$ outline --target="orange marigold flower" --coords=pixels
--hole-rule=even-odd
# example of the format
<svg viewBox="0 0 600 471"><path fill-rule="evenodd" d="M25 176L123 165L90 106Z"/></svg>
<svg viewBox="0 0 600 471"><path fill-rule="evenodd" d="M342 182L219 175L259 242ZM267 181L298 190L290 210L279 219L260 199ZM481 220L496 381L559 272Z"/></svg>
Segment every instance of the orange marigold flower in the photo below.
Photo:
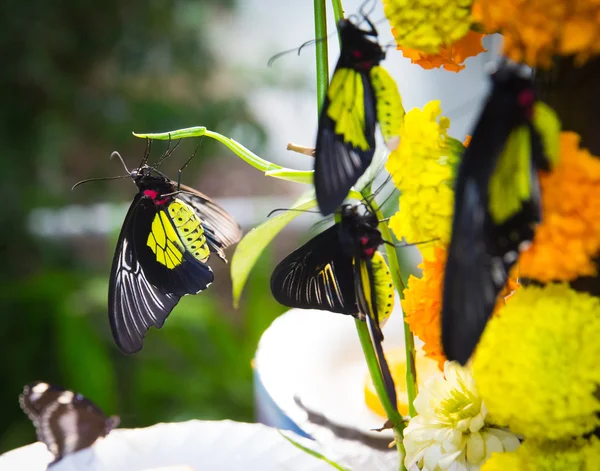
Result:
<svg viewBox="0 0 600 471"><path fill-rule="evenodd" d="M464 62L467 58L475 56L482 52L486 52L482 42L484 34L470 31L466 35L449 46L442 46L437 54L428 54L422 51L398 45L397 49L402 51L403 56L410 59L413 64L416 64L427 70L442 67L446 70L458 73L465 68ZM395 34L394 29L391 30Z"/></svg>
<svg viewBox="0 0 600 471"><path fill-rule="evenodd" d="M447 254L445 249L439 246L434 249L433 258L425 259L419 266L422 270L422 277L418 278L412 275L409 278L407 287L404 291L404 299L402 303L402 307L405 314L405 320L412 332L424 342L423 350L426 356L437 361L441 371L446 360L441 343L441 312L444 272Z"/></svg>
<svg viewBox="0 0 600 471"><path fill-rule="evenodd" d="M514 60L534 66L549 67L553 55L575 55L578 61L584 61L592 55L600 53L600 0L592 0L475 0L472 11L473 21L481 23L486 31L491 32L501 31L504 36L504 54Z"/></svg>
<svg viewBox="0 0 600 471"><path fill-rule="evenodd" d="M540 175L540 182L542 193L543 220L537 228L532 245L521 254L519 263L521 276L547 282L554 280L569 281L581 276L593 276L597 274L596 264L591 260L600 253L600 159L591 155L588 150L579 148L580 137L575 132L562 132L560 136L560 161L552 172Z"/></svg>
<svg viewBox="0 0 600 471"><path fill-rule="evenodd" d="M404 299L401 304L405 315L405 320L412 332L424 342L424 348L425 356L437 361L439 367L442 371L446 360L441 341L441 313L445 266L447 257L447 249L436 245L431 258L425 258L419 266L422 271L422 278L411 275L408 280L408 284L404 292ZM520 286L516 278L511 277L500 294L494 314L500 309Z"/></svg>

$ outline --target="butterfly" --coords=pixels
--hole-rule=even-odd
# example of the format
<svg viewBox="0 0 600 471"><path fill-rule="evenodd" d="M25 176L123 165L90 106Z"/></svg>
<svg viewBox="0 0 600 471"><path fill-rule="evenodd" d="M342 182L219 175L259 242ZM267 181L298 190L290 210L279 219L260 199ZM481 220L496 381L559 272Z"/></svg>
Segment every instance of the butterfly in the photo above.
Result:
<svg viewBox="0 0 600 471"><path fill-rule="evenodd" d="M558 121L549 108L537 100L532 79L522 75L521 70L514 65L505 63L492 76L492 89L477 122L469 145L464 152L458 170L455 188L455 204L451 238L444 278L442 317L442 343L447 358L465 364L476 346L496 303L496 299L520 253L533 238L535 226L541 221L540 190L537 171L548 171L558 155Z"/></svg>
<svg viewBox="0 0 600 471"><path fill-rule="evenodd" d="M180 298L188 294L195 294L207 289L214 279L213 271L207 263L213 252L226 263L224 249L240 240L242 235L241 229L233 217L207 196L194 189L171 180L153 167L148 166L145 162L140 167L128 173L138 189L125 218L118 241L112 265L109 283L109 320L114 339L121 350L126 353L134 353L142 348L144 334L153 326L160 329Z"/></svg>
<svg viewBox="0 0 600 471"><path fill-rule="evenodd" d="M352 316L368 322L391 403L396 405L396 394L394 384L382 348L383 335L381 327L391 313L394 303L394 289L390 271L382 255L377 249L384 241L377 226L379 222L375 214L364 205L367 210L361 213L358 205L343 205L340 209L340 221L318 235L283 259L273 271L270 283L272 294L277 301L285 306L304 309L319 309Z"/></svg>
<svg viewBox="0 0 600 471"><path fill-rule="evenodd" d="M21 407L35 425L38 440L44 443L55 458L52 464L57 462L67 455L89 447L99 438L105 436L119 424L119 417L115 416L108 417L93 403L80 394L43 382L36 382L24 387L23 393L18 397Z"/></svg>
<svg viewBox="0 0 600 471"><path fill-rule="evenodd" d="M385 51L376 41L378 34L373 24L364 16L371 29L363 30L346 18L337 23L341 41L340 56L326 94L319 121L315 154L314 181L316 196L321 213L325 215L333 213L342 203L351 188L371 163L375 149L375 126L378 121L387 146L392 150L398 145L401 125L405 113L396 83L379 63L385 58Z"/></svg>

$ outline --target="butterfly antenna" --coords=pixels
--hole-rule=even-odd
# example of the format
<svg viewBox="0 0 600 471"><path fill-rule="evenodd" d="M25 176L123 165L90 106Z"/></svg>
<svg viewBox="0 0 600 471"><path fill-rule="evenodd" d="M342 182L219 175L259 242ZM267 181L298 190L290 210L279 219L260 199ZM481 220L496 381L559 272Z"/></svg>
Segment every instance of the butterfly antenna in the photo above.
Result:
<svg viewBox="0 0 600 471"><path fill-rule="evenodd" d="M71 189L72 192L76 187L77 187L85 183L86 183L94 181L101 181L114 180L126 178L132 176L129 174L126 175L109 177L103 177L87 179L76 183Z"/></svg>
<svg viewBox="0 0 600 471"><path fill-rule="evenodd" d="M115 151L111 153L110 159L114 158L112 157L117 157L121 162L125 170L128 174L131 174L125 163L123 158L122 157L119 152Z"/></svg>
<svg viewBox="0 0 600 471"><path fill-rule="evenodd" d="M273 63L278 59L283 56L284 56L293 52L297 52L298 57L301 53L302 49L306 46L313 44L316 44L329 38L338 33L337 31L327 35L326 37L322 38L318 38L309 40L305 42L297 48L293 48L276 54L269 59L267 63L268 67L272 67Z"/></svg>
<svg viewBox="0 0 600 471"><path fill-rule="evenodd" d="M268 218L273 214L277 212L284 211L292 211L305 213L320 214L322 214L318 211L306 210L290 208L278 208L273 210L267 215L267 219Z"/></svg>
<svg viewBox="0 0 600 471"><path fill-rule="evenodd" d="M178 182L177 189L178 193L180 191L182 171L186 168L191 161L196 155L199 148L202 142L202 139L199 144L196 147L192 155L178 171Z"/></svg>

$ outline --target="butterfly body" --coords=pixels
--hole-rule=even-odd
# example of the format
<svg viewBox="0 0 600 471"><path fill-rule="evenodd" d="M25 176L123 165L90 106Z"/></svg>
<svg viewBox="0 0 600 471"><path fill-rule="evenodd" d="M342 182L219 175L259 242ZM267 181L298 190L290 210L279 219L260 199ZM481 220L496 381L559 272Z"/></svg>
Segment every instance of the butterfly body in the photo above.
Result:
<svg viewBox="0 0 600 471"><path fill-rule="evenodd" d="M391 313L394 300L393 284L389 270L382 256L377 250L384 241L378 229L378 218L370 211L360 215L358 206L342 205L340 221L318 235L282 260L275 269L271 277L271 290L275 299L286 306L304 309L319 309L353 316L363 321L367 320L373 337L383 375L386 379L390 396L395 404L395 391L381 345L383 338L381 327Z"/></svg>
<svg viewBox="0 0 600 471"><path fill-rule="evenodd" d="M442 339L446 356L463 364L467 361L474 349L496 304L496 298L506 283L509 273L519 254L533 238L535 226L541 221L540 192L537 171L550 169L551 161L543 144L542 130L534 125L535 93L531 79L522 77L514 67L503 66L492 77L492 91L476 125L471 141L464 153L457 175L455 193L455 209L444 284L442 316Z"/></svg>
<svg viewBox="0 0 600 471"><path fill-rule="evenodd" d="M94 444L97 439L105 436L118 426L120 419L116 416L106 417L102 411L93 403L81 395L43 382L37 382L26 386L19 398L21 407L32 421L36 429L38 439L46 445L55 458L53 464L67 455L89 447Z"/></svg>
<svg viewBox="0 0 600 471"><path fill-rule="evenodd" d="M212 252L225 260L223 249L241 238L240 228L230 215L204 195L188 187L180 186L151 167L144 166L129 173L138 189L124 222L113 261L109 285L109 321L117 345L126 353L133 353L141 349L144 335L151 326L160 328L181 297L190 294L196 294L206 289L214 280L213 271L207 263Z"/></svg>
<svg viewBox="0 0 600 471"><path fill-rule="evenodd" d="M333 213L342 203L351 188L371 163L375 149L375 129L378 121L387 144L392 147L396 146L404 111L396 84L386 71L378 65L385 57L384 51L376 41L377 33L371 22L369 30L363 30L348 20L343 18L338 25L341 41L340 57L328 88L320 116L315 155L315 170L314 179L316 195L320 210L325 215Z"/></svg>

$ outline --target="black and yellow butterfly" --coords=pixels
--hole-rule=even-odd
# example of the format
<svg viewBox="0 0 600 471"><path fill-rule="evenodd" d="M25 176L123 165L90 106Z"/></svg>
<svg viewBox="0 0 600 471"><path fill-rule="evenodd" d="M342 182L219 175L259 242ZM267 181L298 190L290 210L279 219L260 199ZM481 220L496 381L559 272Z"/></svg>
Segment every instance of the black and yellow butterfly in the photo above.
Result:
<svg viewBox="0 0 600 471"><path fill-rule="evenodd" d="M377 352L381 369L392 404L396 404L396 395L393 382L382 348L383 335L380 327L390 315L394 304L394 289L389 269L382 255L377 249L384 242L378 227L378 220L374 213L368 209L363 214L359 214L359 206L343 205L341 209L341 220L309 241L282 260L275 269L271 277L271 290L274 297L278 302L286 306L304 309L319 309L353 316L368 322Z"/></svg>
<svg viewBox="0 0 600 471"><path fill-rule="evenodd" d="M207 196L191 188L171 180L156 169L146 164L148 156L148 151L139 168L127 172L139 190L130 206L120 233L113 261L109 283L109 320L114 339L121 350L126 353L134 353L142 348L144 335L152 325L159 329L183 295L198 293L206 289L214 279L213 272L207 263L212 252L226 262L224 249L240 240L242 235L240 227L234 218Z"/></svg>
<svg viewBox="0 0 600 471"><path fill-rule="evenodd" d="M466 363L476 346L496 303L496 298L506 283L510 269L518 259L519 253L533 238L535 225L541 221L540 192L537 171L550 169L558 154L558 122L549 108L537 100L532 80L523 76L515 65L503 64L492 76L492 89L474 130L470 144L464 152L456 180L454 218L445 274L442 315L442 338L444 351L448 359Z"/></svg>
<svg viewBox="0 0 600 471"><path fill-rule="evenodd" d="M373 24L365 17L371 30L363 30L347 19L342 19L338 25L341 41L341 53L329 86L320 116L315 154L314 181L317 199L321 213L325 215L333 213L342 203L351 188L371 163L375 149L375 126L378 121L387 146L392 150L399 144L399 134L404 114L401 98L396 84L387 71L378 64L386 57L383 48L376 42L377 32Z"/></svg>

